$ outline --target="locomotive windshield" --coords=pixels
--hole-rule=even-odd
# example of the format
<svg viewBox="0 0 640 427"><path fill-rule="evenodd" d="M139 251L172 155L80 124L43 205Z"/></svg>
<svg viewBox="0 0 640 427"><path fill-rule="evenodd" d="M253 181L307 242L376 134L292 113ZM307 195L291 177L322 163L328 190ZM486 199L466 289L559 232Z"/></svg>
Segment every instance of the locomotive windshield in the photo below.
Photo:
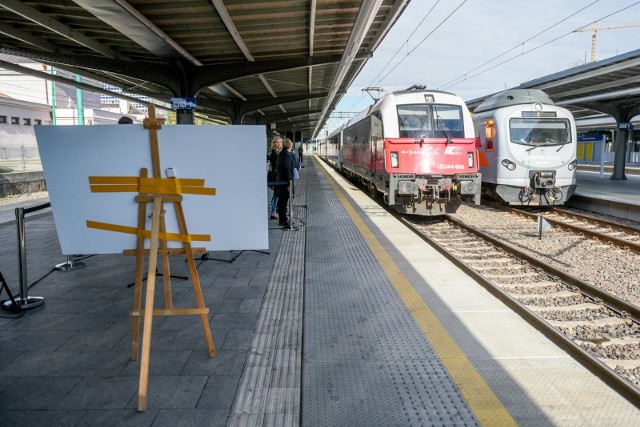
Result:
<svg viewBox="0 0 640 427"><path fill-rule="evenodd" d="M510 134L511 142L517 144L537 146L563 145L571 142L571 130L569 120L565 119L527 118L512 118L510 121Z"/></svg>
<svg viewBox="0 0 640 427"><path fill-rule="evenodd" d="M399 130L399 138L460 138L464 137L464 129L462 111L461 106L434 104L408 104L397 106Z"/></svg>

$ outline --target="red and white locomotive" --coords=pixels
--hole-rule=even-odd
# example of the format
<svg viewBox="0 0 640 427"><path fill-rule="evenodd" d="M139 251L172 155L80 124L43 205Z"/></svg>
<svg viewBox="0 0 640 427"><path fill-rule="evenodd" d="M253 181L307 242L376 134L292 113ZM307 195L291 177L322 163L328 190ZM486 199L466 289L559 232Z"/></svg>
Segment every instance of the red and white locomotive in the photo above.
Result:
<svg viewBox="0 0 640 427"><path fill-rule="evenodd" d="M381 193L385 202L401 213L420 215L439 215L456 211L464 196L474 199L475 204L480 204L481 176L478 172L478 157L472 119L464 102L456 95L446 92L425 89L419 86L414 86L406 90L387 94L370 107L349 121L342 130L338 167L349 176L364 183L372 196Z"/></svg>

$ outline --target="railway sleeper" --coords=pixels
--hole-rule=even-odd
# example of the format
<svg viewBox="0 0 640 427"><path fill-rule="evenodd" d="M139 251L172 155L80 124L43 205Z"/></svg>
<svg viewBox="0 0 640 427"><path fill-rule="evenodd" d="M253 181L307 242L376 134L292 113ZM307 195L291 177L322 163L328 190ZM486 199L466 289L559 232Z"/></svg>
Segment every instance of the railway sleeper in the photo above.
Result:
<svg viewBox="0 0 640 427"><path fill-rule="evenodd" d="M537 281L539 282L503 284L499 286L504 290L515 295L521 294L526 295L542 292L559 292L566 289L566 285L559 282L549 281Z"/></svg>
<svg viewBox="0 0 640 427"><path fill-rule="evenodd" d="M484 247L478 247L464 246L460 245L458 246L453 247L449 248L453 251L456 251L460 253L477 253L482 254L486 253L486 246Z"/></svg>
<svg viewBox="0 0 640 427"><path fill-rule="evenodd" d="M534 272L522 272L524 273L512 274L489 274L483 275L487 278L493 280L498 280L498 281L502 280L517 279L534 278L541 275L540 273Z"/></svg>
<svg viewBox="0 0 640 427"><path fill-rule="evenodd" d="M453 251L452 254L459 255L461 259L465 260L469 260L472 262L488 259L495 260L500 260L504 259L504 253L499 251L488 251L477 254L455 254ZM511 258L509 262L513 261ZM494 256L496 258L490 258Z"/></svg>
<svg viewBox="0 0 640 427"><path fill-rule="evenodd" d="M549 305L570 306L584 303L585 299L585 296L579 292L564 290L561 291L541 294L520 294L515 296L520 302L526 305L541 306L545 306L545 302Z"/></svg>
<svg viewBox="0 0 640 427"><path fill-rule="evenodd" d="M468 251L460 250L456 248L445 248L449 253L453 255L457 258L466 259L472 259L476 260L491 259L487 256L487 252L483 251L478 251L472 252ZM492 254L496 259L498 254Z"/></svg>
<svg viewBox="0 0 640 427"><path fill-rule="evenodd" d="M629 370L640 369L640 359L623 359L625 360L614 359L600 358L598 359L612 369L616 370L620 369L628 371Z"/></svg>
<svg viewBox="0 0 640 427"><path fill-rule="evenodd" d="M457 237L457 236L448 237L444 236L442 237L433 237L435 238L431 239L439 243L447 243L452 244L457 242L467 244L467 243L471 243L478 240L468 236Z"/></svg>
<svg viewBox="0 0 640 427"><path fill-rule="evenodd" d="M608 308L603 305L588 303L583 303L567 306L527 306L530 310L534 311L543 317L548 320L555 320L566 321L586 319L587 320L592 320L612 317L612 313Z"/></svg>
<svg viewBox="0 0 640 427"><path fill-rule="evenodd" d="M569 320L565 321L557 320L551 320L547 319L547 321L550 325L560 329L567 329L574 330L578 328L584 328L606 330L613 327L622 326L631 321L617 317L605 317L607 318L602 318L590 320Z"/></svg>
<svg viewBox="0 0 640 427"><path fill-rule="evenodd" d="M467 263L471 265L474 264L484 264L488 262L496 264L508 264L514 262L513 258L501 257L492 258L488 258L484 255L482 258L470 260ZM496 255L501 255L498 253L496 253Z"/></svg>
<svg viewBox="0 0 640 427"><path fill-rule="evenodd" d="M614 345L619 346L633 345L640 346L640 337L623 337L619 338L605 338L590 340L584 340L576 339L575 342L580 345L595 345L605 347Z"/></svg>
<svg viewBox="0 0 640 427"><path fill-rule="evenodd" d="M530 267L518 264L512 264L510 265L488 265L484 266L482 265L478 265L473 267L475 271L482 272L497 270L509 270L513 271L522 270ZM489 264L493 263L493 260L484 260L483 264ZM512 275L509 277L513 277Z"/></svg>

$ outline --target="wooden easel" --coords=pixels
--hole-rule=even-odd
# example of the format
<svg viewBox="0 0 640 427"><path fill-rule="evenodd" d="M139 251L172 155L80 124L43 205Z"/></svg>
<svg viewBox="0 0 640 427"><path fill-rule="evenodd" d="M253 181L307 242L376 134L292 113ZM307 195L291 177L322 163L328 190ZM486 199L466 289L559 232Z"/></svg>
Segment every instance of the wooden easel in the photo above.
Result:
<svg viewBox="0 0 640 427"><path fill-rule="evenodd" d="M198 274L194 259L194 254L207 252L205 248L192 248L190 242L196 240L211 240L209 235L189 235L182 207L182 194L215 195L215 188L204 188L204 180L190 179L161 178L157 130L161 128L162 121L156 120L154 106L149 105L149 117L144 120L144 125L149 131L150 137L153 178L147 178L148 172L146 168L141 169L139 177L90 177L91 189L95 192L120 192L136 190L138 194L135 199L138 204L138 217L137 228L87 221L88 227L137 234L137 244L135 249L124 250L123 255L136 255L136 266L134 296L132 342L131 359L136 361L138 357L140 317L144 317L138 400L138 411L145 411L146 405L153 316L184 315L200 315L201 321L210 358L216 355L208 319L209 309L205 306ZM169 265L169 255L182 255L186 257L198 308L173 308ZM162 257L162 266L166 309L154 309L155 280L158 254ZM179 234L166 232L164 203L173 203L179 228ZM143 268L144 256L149 256L146 293L144 310L141 305L142 301ZM153 203L151 230L146 230L147 203ZM167 248L167 240L181 241L183 248ZM146 238L150 240L149 249L144 248Z"/></svg>

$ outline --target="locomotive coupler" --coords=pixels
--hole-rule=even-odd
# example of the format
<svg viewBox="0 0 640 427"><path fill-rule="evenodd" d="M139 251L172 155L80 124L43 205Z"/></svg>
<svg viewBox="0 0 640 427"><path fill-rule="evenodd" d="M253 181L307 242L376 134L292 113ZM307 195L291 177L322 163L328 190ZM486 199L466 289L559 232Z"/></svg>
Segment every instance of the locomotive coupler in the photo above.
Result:
<svg viewBox="0 0 640 427"><path fill-rule="evenodd" d="M556 186L555 183L555 171L532 171L530 177L532 181L532 187L538 189L552 189Z"/></svg>

